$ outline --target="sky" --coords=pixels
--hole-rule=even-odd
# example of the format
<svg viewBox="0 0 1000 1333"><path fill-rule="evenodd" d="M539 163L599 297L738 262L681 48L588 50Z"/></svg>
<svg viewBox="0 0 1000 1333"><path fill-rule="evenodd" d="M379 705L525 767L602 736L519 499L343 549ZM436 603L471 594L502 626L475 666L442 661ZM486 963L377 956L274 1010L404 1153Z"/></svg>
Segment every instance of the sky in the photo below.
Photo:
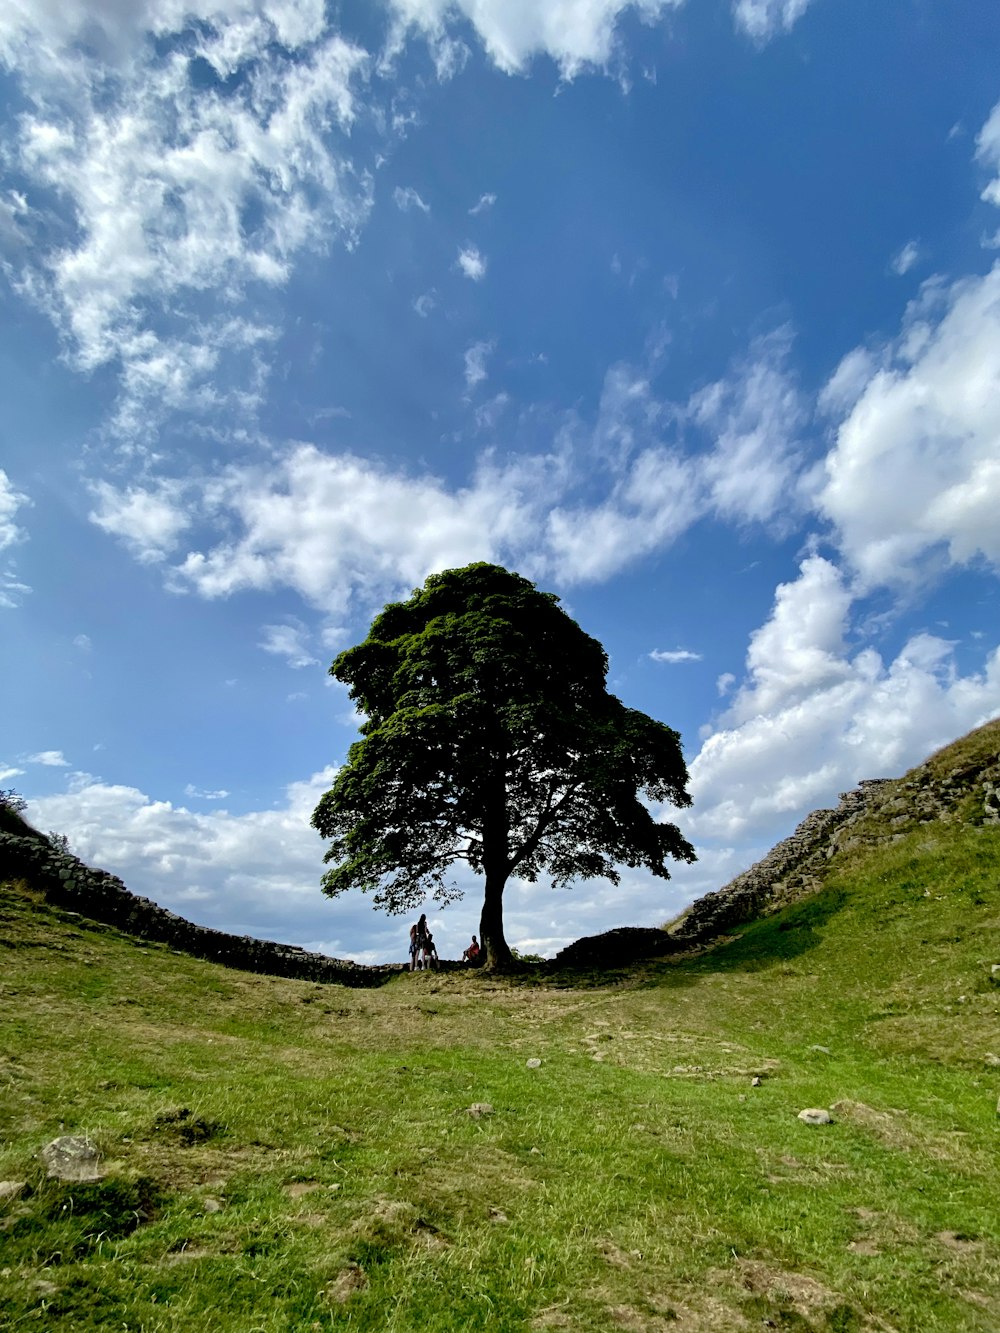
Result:
<svg viewBox="0 0 1000 1333"><path fill-rule="evenodd" d="M381 609L438 570L490 559L534 579L607 648L611 691L681 733L694 806L657 815L677 822L700 856L666 882L637 871L560 890L511 882L505 897L508 941L548 956L574 938L624 924L659 924L754 861L810 812L866 778L893 776L1000 711L1000 25L988 0L341 0L7 0L0 11L0 675L0 786L22 792L35 825L66 834L75 853L190 920L368 962L404 958L408 921L374 912L368 898L322 896L323 844L308 819L358 733L353 703L326 670ZM479 921L479 888L469 877L464 901L430 917L441 956L458 956Z"/></svg>

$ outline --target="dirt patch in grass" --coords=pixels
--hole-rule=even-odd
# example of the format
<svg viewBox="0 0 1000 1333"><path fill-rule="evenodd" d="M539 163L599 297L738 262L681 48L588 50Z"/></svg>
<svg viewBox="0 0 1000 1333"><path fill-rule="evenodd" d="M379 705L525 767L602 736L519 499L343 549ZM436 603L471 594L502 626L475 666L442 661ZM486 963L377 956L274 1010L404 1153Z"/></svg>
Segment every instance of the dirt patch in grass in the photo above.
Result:
<svg viewBox="0 0 1000 1333"><path fill-rule="evenodd" d="M366 1289L369 1284L368 1278L362 1267L356 1264L349 1264L337 1276L323 1291L323 1295L331 1304L344 1304L354 1295Z"/></svg>
<svg viewBox="0 0 1000 1333"><path fill-rule="evenodd" d="M910 1123L908 1111L898 1108L878 1109L859 1101L844 1099L831 1103L831 1112L843 1121L863 1130L885 1147L902 1153L919 1152L932 1159L968 1169L970 1165L968 1148L931 1131L922 1131Z"/></svg>
<svg viewBox="0 0 1000 1333"><path fill-rule="evenodd" d="M742 1259L737 1262L737 1272L744 1290L749 1294L748 1313L759 1318L766 1326L795 1327L797 1319L804 1329L816 1326L840 1333L890 1333L890 1326L848 1301L843 1296L808 1274L786 1270L763 1261Z"/></svg>

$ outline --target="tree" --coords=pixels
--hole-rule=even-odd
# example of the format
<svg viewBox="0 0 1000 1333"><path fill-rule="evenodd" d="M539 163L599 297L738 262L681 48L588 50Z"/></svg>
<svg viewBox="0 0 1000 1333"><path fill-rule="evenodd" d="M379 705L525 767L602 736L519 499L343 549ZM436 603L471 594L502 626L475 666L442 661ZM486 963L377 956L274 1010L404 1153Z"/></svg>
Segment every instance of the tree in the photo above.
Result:
<svg viewBox="0 0 1000 1333"><path fill-rule="evenodd" d="M688 806L687 774L676 732L610 696L606 688L607 657L602 647L560 608L556 595L540 591L524 577L492 564L479 563L430 576L406 601L388 604L375 619L365 641L339 654L329 669L367 717L332 787L317 804L312 823L331 842L322 889L332 898L354 887L374 893L374 902L391 913L406 912L431 897L444 904L462 895L445 873L462 859L485 879L480 935L488 969L508 968L513 960L503 932L502 898L511 875L533 883L546 870L555 886L598 875L619 883L618 865L644 868L668 879L667 858L694 861L694 851L673 824L658 822L639 798Z"/></svg>

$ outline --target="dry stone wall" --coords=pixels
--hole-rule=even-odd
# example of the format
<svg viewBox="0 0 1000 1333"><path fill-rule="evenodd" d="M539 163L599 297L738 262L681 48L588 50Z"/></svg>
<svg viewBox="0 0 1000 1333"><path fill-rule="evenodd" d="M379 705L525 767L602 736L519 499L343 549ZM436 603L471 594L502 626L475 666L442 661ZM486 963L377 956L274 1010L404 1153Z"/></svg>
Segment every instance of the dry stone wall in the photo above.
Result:
<svg viewBox="0 0 1000 1333"><path fill-rule="evenodd" d="M194 924L145 898L132 894L118 877L89 867L72 855L54 848L43 836L23 837L0 831L0 878L24 878L43 891L49 902L143 939L163 943L175 949L226 966L264 974L358 987L379 985L403 966L361 967L352 962L309 952L294 946L232 934Z"/></svg>
<svg viewBox="0 0 1000 1333"><path fill-rule="evenodd" d="M895 841L919 825L938 820L968 819L981 824L1000 823L1000 757L994 756L986 761L958 766L942 774L929 761L900 779L875 779L861 782L857 788L841 795L837 808L816 810L805 818L790 837L775 846L765 857L722 888L696 901L669 931L680 947L702 946L738 925L778 909L821 888L828 863L840 850Z"/></svg>

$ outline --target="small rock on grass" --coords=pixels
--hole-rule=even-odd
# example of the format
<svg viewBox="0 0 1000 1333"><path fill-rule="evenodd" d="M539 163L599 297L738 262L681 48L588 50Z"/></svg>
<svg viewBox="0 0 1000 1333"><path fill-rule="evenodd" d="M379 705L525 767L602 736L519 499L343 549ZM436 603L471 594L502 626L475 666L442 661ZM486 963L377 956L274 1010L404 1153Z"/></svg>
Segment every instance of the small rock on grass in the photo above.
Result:
<svg viewBox="0 0 1000 1333"><path fill-rule="evenodd" d="M27 1182L23 1181L0 1181L0 1201L13 1200L17 1198L26 1187Z"/></svg>
<svg viewBox="0 0 1000 1333"><path fill-rule="evenodd" d="M830 1056L831 1052L830 1048L820 1044L812 1044L809 1049L813 1052Z"/></svg>
<svg viewBox="0 0 1000 1333"><path fill-rule="evenodd" d="M984 1062L987 1067L994 1068L1000 1068L1000 1056L992 1052L987 1052L984 1057Z"/></svg>
<svg viewBox="0 0 1000 1333"><path fill-rule="evenodd" d="M94 1181L100 1179L103 1173L100 1169L101 1154L86 1135L63 1135L43 1147L40 1154L47 1169L47 1174L50 1179L75 1182Z"/></svg>
<svg viewBox="0 0 1000 1333"><path fill-rule="evenodd" d="M833 1123L833 1118L828 1110L821 1108L805 1108L798 1113L798 1119L804 1123L815 1126Z"/></svg>
<svg viewBox="0 0 1000 1333"><path fill-rule="evenodd" d="M526 1067L530 1069L535 1069L541 1067L542 1061L537 1058L531 1058L526 1061Z"/></svg>
<svg viewBox="0 0 1000 1333"><path fill-rule="evenodd" d="M478 1102L471 1105L467 1108L467 1113L471 1118L477 1119L494 1114L494 1108L491 1103L483 1102Z"/></svg>

